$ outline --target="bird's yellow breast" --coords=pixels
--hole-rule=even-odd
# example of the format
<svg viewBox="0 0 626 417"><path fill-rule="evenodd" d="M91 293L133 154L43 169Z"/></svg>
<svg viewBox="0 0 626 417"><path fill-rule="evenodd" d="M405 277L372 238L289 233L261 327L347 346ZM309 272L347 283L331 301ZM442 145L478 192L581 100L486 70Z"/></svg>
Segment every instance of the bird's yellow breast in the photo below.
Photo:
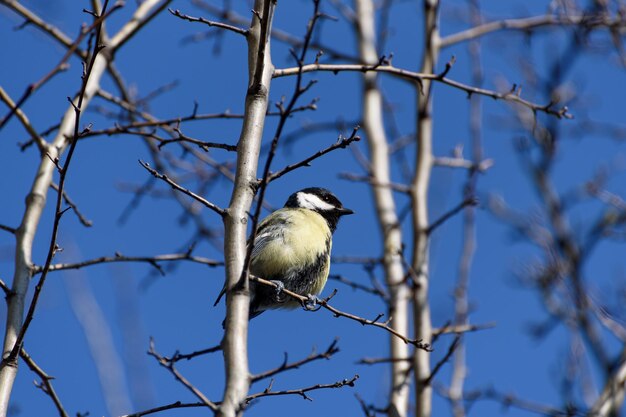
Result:
<svg viewBox="0 0 626 417"><path fill-rule="evenodd" d="M325 258L317 277L316 281L323 278L321 283L317 282L313 283L317 294L322 289L328 275L331 243L331 232L325 219L317 213L308 209L291 208L277 210L261 222L255 243L251 265L251 272L266 279L276 279L283 280L300 269L304 270L308 267L320 262L320 257ZM256 250L257 245L263 246Z"/></svg>

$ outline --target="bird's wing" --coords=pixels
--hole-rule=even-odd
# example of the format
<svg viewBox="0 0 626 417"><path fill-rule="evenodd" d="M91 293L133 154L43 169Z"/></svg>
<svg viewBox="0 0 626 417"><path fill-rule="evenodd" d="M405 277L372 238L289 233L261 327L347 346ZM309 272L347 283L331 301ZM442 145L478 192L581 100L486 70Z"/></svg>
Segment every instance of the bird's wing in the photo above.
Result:
<svg viewBox="0 0 626 417"><path fill-rule="evenodd" d="M274 218L273 222L268 221L271 216L263 220L259 225L257 234L254 240L254 246L251 255L251 260L255 258L260 253L261 253L267 244L279 237L282 238L282 234L281 231L282 227L287 221L280 211L272 213L279 218ZM225 294L227 290L226 286L224 286L213 305L216 306ZM248 246L250 243L250 238L248 241Z"/></svg>
<svg viewBox="0 0 626 417"><path fill-rule="evenodd" d="M276 231L274 227L269 227L271 228L267 229L262 233L256 236L254 240L254 244L251 255L251 259L253 259L261 253L267 244L276 238Z"/></svg>
<svg viewBox="0 0 626 417"><path fill-rule="evenodd" d="M250 259L255 259L265 248L268 243L280 239L284 239L284 231L286 224L291 223L288 217L285 213L284 209L276 211L262 221L259 225L256 237L254 239L254 244Z"/></svg>

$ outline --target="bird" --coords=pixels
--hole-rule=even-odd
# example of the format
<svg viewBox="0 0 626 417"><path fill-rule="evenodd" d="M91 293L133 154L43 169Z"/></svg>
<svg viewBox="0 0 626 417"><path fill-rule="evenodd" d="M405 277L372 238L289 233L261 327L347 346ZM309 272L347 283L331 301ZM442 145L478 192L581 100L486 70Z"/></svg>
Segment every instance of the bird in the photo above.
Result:
<svg viewBox="0 0 626 417"><path fill-rule="evenodd" d="M252 275L274 282L276 288L256 282L250 282L250 298L249 319L256 317L267 310L281 308L296 308L302 304L298 301L281 293L285 289L308 297L314 302L325 286L330 270L330 257L332 245L332 236L336 229L340 218L354 213L351 209L345 208L338 198L326 188L310 187L299 190L290 195L283 208L276 210L260 222L254 239L251 253L249 270ZM215 306L226 291L225 287L218 297Z"/></svg>

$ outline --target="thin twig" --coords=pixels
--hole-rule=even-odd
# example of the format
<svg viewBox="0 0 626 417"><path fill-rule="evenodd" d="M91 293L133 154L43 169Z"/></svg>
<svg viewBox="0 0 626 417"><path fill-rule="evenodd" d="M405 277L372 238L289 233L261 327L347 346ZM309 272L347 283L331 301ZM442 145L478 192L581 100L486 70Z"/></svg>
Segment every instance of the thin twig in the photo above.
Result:
<svg viewBox="0 0 626 417"><path fill-rule="evenodd" d="M323 64L315 63L302 66L300 71L298 67L280 69L276 69L273 76L276 78L280 77L297 75L298 73L313 72L331 72L335 73L344 72L368 72L372 71L390 74L406 80L420 84L425 80L431 80L445 84L465 92L469 95L475 94L490 97L497 100L504 100L514 102L526 107L534 112L542 112L556 117L569 119L573 118L566 106L559 108L554 107L555 103L551 102L545 105L538 104L521 98L517 91L510 91L503 93L482 88L475 87L441 76L441 74L421 73L411 71L389 65L334 64Z"/></svg>
<svg viewBox="0 0 626 417"><path fill-rule="evenodd" d="M199 0L190 0L194 5L210 13L231 23L244 26L249 27L251 23L249 18L242 16L231 10L222 8L215 6L208 2ZM333 59L340 59L351 62L359 62L358 57L352 56L338 50L329 45L324 45L314 39L310 40L310 47L324 52L324 56L327 56ZM288 44L295 48L300 48L304 45L305 41L302 37L296 36L279 29L271 28L271 36L276 40Z"/></svg>
<svg viewBox="0 0 626 417"><path fill-rule="evenodd" d="M270 384L264 391L246 397L246 404L248 404L252 401L259 398L271 396L300 395L304 400L313 401L306 393L311 391L325 389L331 389L340 388L346 386L354 387L355 382L359 379L359 375L356 375L349 379L345 379L329 384L317 384L306 388L278 391L272 391L273 380Z"/></svg>
<svg viewBox="0 0 626 417"><path fill-rule="evenodd" d="M29 9L23 6L20 2L16 1L2 0L0 4L12 10L24 18L25 22L18 26L15 30L20 30L29 25L33 25L67 48L71 48L73 44L72 39L58 28L47 21L41 18ZM83 60L87 58L87 52L76 47L75 54Z"/></svg>
<svg viewBox="0 0 626 417"><path fill-rule="evenodd" d="M410 193L410 187L404 184L395 183L391 182L387 183L377 182L372 176L366 175L359 175L345 172L339 174L339 178L357 182L365 182L375 187L387 187L394 191L406 194Z"/></svg>
<svg viewBox="0 0 626 417"><path fill-rule="evenodd" d="M189 253L179 253L140 257L142 256L125 256L117 252L114 256L104 256L75 263L62 263L49 265L49 272L56 271L74 269L78 269L89 266L108 263L129 262L141 262L148 263L155 267L163 274L163 269L157 264L160 262L172 262L184 260L202 264L212 267L220 266L224 265L224 262L196 256L193 256ZM42 272L43 266L33 266L33 273L36 274Z"/></svg>
<svg viewBox="0 0 626 417"><path fill-rule="evenodd" d="M177 401L172 403L152 408L138 412L121 416L122 417L142 417L148 415L157 413L173 409L192 408L207 407L205 403L200 402L194 403L184 403Z"/></svg>
<svg viewBox="0 0 626 417"><path fill-rule="evenodd" d="M14 228L3 224L0 224L0 230L3 230L12 234L16 234L17 230L17 229Z"/></svg>
<svg viewBox="0 0 626 417"><path fill-rule="evenodd" d="M340 135L337 141L332 145L324 149L319 151L305 159L297 163L289 165L277 172L269 175L268 179L269 183L298 168L306 166L308 167L312 161L328 153L340 148L344 149L352 143L360 140L360 136L355 136L359 129L359 126L355 126L350 136L346 138Z"/></svg>
<svg viewBox="0 0 626 417"><path fill-rule="evenodd" d="M160 365L168 370L175 378L178 381L188 389L205 405L214 411L218 411L218 404L211 401L196 387L190 382L175 368L174 364L175 362L167 358L162 356L156 352L154 340L151 337L149 347L148 354L156 359L159 364Z"/></svg>
<svg viewBox="0 0 626 417"><path fill-rule="evenodd" d="M436 166L455 168L473 169L479 172L483 172L490 168L494 165L494 159L486 159L477 163L473 161L461 158L455 157L435 157L432 163Z"/></svg>
<svg viewBox="0 0 626 417"><path fill-rule="evenodd" d="M295 362L288 363L288 356L285 351L283 363L278 367L262 373L251 376L251 383L257 382L275 375L292 369L296 369L305 364L322 359L329 359L340 350L337 346L338 339L335 339L325 351L320 353L316 353L315 349L305 358Z"/></svg>
<svg viewBox="0 0 626 417"><path fill-rule="evenodd" d="M20 356L31 370L41 378L41 384L36 384L41 390L51 398L58 412L61 417L70 417L61 402L51 382L54 378L46 373L41 367L39 367L29 354L22 348L20 352Z"/></svg>
<svg viewBox="0 0 626 417"><path fill-rule="evenodd" d="M625 23L622 17L613 19L604 14L599 14L596 16L587 14L575 15L544 15L528 17L516 19L507 19L484 23L451 35L444 37L439 41L442 48L474 39L497 31L506 30L518 30L527 33L533 29L542 27L557 26L562 27L567 25L576 26L580 25L585 28L602 27L607 28L620 27L624 28Z"/></svg>
<svg viewBox="0 0 626 417"><path fill-rule="evenodd" d="M442 327L438 328L433 328L432 334L434 338L446 334L458 334L479 331L490 329L496 327L495 321L490 323L480 324L476 325L472 324L452 325L446 325Z"/></svg>
<svg viewBox="0 0 626 417"><path fill-rule="evenodd" d="M371 365L384 363L403 362L408 362L413 360L409 357L405 358L392 358L388 357L390 358L363 358L356 362L358 364L367 365Z"/></svg>
<svg viewBox="0 0 626 417"><path fill-rule="evenodd" d="M458 334L450 345L446 354L442 359L438 361L431 372L430 376L423 381L423 386L428 386L444 364L448 361L459 345L461 337Z"/></svg>
<svg viewBox="0 0 626 417"><path fill-rule="evenodd" d="M68 206L72 208L73 211L78 218L81 224L86 227L91 227L93 224L93 222L85 217L79 210L76 204L70 198L67 191L63 190L63 198ZM58 192L59 188L57 184L51 181L51 188Z"/></svg>
<svg viewBox="0 0 626 417"><path fill-rule="evenodd" d="M170 358L164 358L173 363L182 360L190 360L196 357L211 353L217 352L222 350L222 345L217 345L212 347L200 350L187 354L181 354L177 352Z"/></svg>
<svg viewBox="0 0 626 417"><path fill-rule="evenodd" d="M201 148L202 150L207 151L211 148L223 149L232 152L237 152L237 146L224 143L202 141L188 136L182 133L179 127L175 127L174 130L178 135L178 138L168 139L162 139L157 147L160 149L167 145L167 144L179 142L186 142L194 144Z"/></svg>
<svg viewBox="0 0 626 417"><path fill-rule="evenodd" d="M328 279L343 283L356 290L360 290L365 292L379 296L384 298L387 297L387 294L379 288L375 288L364 285L350 280L341 275L337 274L330 274Z"/></svg>
<svg viewBox="0 0 626 417"><path fill-rule="evenodd" d="M212 210L218 214L223 217L225 214L225 210L210 202L202 197L191 191L181 186L164 174L159 173L159 172L152 168L151 168L149 164L143 161L139 160L139 163L149 172L156 178L162 180L168 184L174 189L179 191L191 197L202 204L206 207Z"/></svg>
<svg viewBox="0 0 626 417"><path fill-rule="evenodd" d="M35 129L26 115L15 103L4 89L0 85L0 98L11 110L15 112L17 118L24 127L27 132L32 136L29 142L36 143L41 153L44 153L46 148L46 143L42 136Z"/></svg>
<svg viewBox="0 0 626 417"><path fill-rule="evenodd" d="M449 211L445 213L428 227L426 233L430 234L436 229L452 217L460 212L464 208L468 206L475 206L479 203L476 197L469 197L464 200L455 207Z"/></svg>
<svg viewBox="0 0 626 417"><path fill-rule="evenodd" d="M171 14L184 20L192 22L197 22L205 24L211 27L215 27L227 30L238 34L247 37L248 33L248 30L238 27L220 22L212 21L206 19L202 17L195 17L187 15L182 13L178 10L168 9Z"/></svg>
<svg viewBox="0 0 626 417"><path fill-rule="evenodd" d="M332 294L325 299L317 300L317 302L320 306L333 313L334 317L343 317L358 322L363 325L378 327L392 334L405 342L425 351L432 351L430 344L425 343L421 340L411 339L400 333L388 325L388 322L381 322L377 321L382 317L382 313L375 319L372 320L341 311L330 305L328 301L336 294L337 290L334 290ZM310 298L296 293L284 288L281 291L289 296L298 300L305 306L310 305ZM266 280L255 276L250 276L251 280L271 287L278 288L278 286L275 282ZM305 308L306 310L310 310L310 308Z"/></svg>

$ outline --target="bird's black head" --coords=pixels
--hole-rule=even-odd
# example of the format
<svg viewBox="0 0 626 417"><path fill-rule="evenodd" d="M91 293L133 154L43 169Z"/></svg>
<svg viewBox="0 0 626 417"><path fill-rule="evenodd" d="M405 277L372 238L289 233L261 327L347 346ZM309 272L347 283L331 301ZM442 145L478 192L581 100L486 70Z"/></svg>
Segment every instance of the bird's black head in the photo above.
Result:
<svg viewBox="0 0 626 417"><path fill-rule="evenodd" d="M353 211L344 207L337 197L327 189L315 187L309 187L301 190L291 195L286 202L285 207L292 208L304 208L315 211L325 218L332 233L335 230L340 217L344 215L353 214Z"/></svg>

